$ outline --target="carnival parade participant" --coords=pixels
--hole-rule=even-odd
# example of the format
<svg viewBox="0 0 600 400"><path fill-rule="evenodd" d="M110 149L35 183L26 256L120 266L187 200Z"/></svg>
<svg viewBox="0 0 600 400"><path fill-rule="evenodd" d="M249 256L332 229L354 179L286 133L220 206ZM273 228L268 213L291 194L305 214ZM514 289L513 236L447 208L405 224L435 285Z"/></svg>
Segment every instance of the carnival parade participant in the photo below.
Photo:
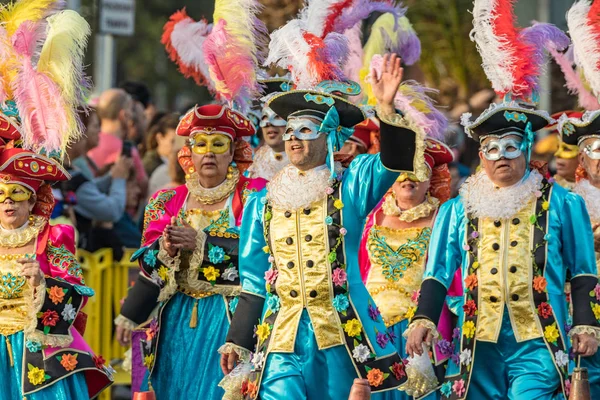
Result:
<svg viewBox="0 0 600 400"><path fill-rule="evenodd" d="M70 177L59 162L66 148L80 133L77 107L81 105L84 93L82 59L90 28L86 21L74 11L63 11L47 2L18 1L2 7L0 40L3 44L3 57L0 63L2 87L0 121L0 224L0 371L2 385L0 400L27 399L35 400L68 399L80 400L94 398L112 383L112 369L105 367L103 357L96 356L82 338L85 327L85 316L81 311L93 291L84 285L81 267L75 257L74 229L69 226L48 224L54 205L51 187L44 182L65 181Z"/></svg>
<svg viewBox="0 0 600 400"><path fill-rule="evenodd" d="M450 175L447 164L453 160L452 150L434 137L443 138L447 123L443 115L433 107L427 96L417 90L416 86L404 83L395 98L396 109L401 104L414 104L408 109L404 108L403 113L405 117L414 121L421 120L420 124L413 124L414 128L422 130L422 136L426 137L425 160L429 170L426 179L420 180L412 174L402 173L383 199L368 217L359 250L359 259L362 278L378 308L387 327L397 339L393 342L403 359L407 359L404 340L402 336L414 314L433 222L439 206L450 198ZM407 399L424 395L438 388L438 382L428 357L429 374L407 367L407 374L410 382L403 386L406 392L390 391L374 395L373 398L390 399ZM451 338L450 316L446 310L444 316L445 334L446 340ZM442 352L434 356L435 364L442 364L448 356ZM432 394L427 398L436 398L437 394Z"/></svg>
<svg viewBox="0 0 600 400"><path fill-rule="evenodd" d="M573 188L573 192L579 195L584 199L591 221L594 238L594 244L596 259L596 273L600 278L600 118L600 113L597 99L600 97L600 86L598 82L599 74L595 68L585 57L591 57L597 59L600 55L600 43L595 36L589 29L589 24L597 21L596 17L600 4L585 1L576 3L567 14L567 22L572 35L573 49L576 56L577 63L590 85L591 93L587 92L583 85L579 85L577 93L580 99L584 96L591 97L587 113L575 115L565 113L559 119L558 128L561 135L561 141L564 145L574 149L578 163L577 174L577 182ZM588 369L591 394L591 398L600 398L600 354L596 353L593 357L581 358L581 366ZM600 286L596 285L595 291L600 293ZM589 44L594 47L585 49Z"/></svg>
<svg viewBox="0 0 600 400"><path fill-rule="evenodd" d="M480 157L483 169L468 180L461 189L459 197L449 201L441 207L433 229L418 308L407 332L407 353L422 353L422 343L436 336L436 326L446 293L457 270L461 271L464 289L452 355L441 390L443 398L550 399L557 395L566 397L570 388L569 352L571 347L565 329L567 310L563 288L568 270L571 275L572 298L574 307L573 326L568 334L572 341L573 352L589 357L597 351L599 326L593 310L600 305L593 291L597 284L591 227L584 202L580 197L548 182L541 173L529 166L531 146L535 132L552 122L548 114L533 108L537 96L539 71L543 60L543 45L551 44L562 50L568 46L568 38L549 24L537 24L521 31L513 29L512 2L476 0L473 11L475 28L473 34L483 61L484 68L495 90L504 97L504 103L492 105L473 123L466 114L462 120L469 135L481 144ZM513 57L510 70L504 69L500 55ZM498 35L512 34L510 41L498 41Z"/></svg>
<svg viewBox="0 0 600 400"><path fill-rule="evenodd" d="M285 145L282 137L285 131L286 121L278 115L261 100L263 105L259 125L262 131L263 145L258 148L255 152L252 165L248 169L247 176L251 178L262 178L268 181L272 179L279 171L289 164L288 156L285 152ZM264 92L265 100L281 92L290 91L291 83L288 78L282 78L274 77L261 80L260 81L265 88Z"/></svg>
<svg viewBox="0 0 600 400"><path fill-rule="evenodd" d="M560 132L558 132L558 149L554 154L556 165L556 173L553 177L556 182L557 183L566 189L572 190L576 183L576 172L579 165L578 154L579 156L579 148L575 145L571 145L560 139ZM577 118L582 116L583 112L569 111L554 113L550 118L557 120L564 114L570 117ZM552 124L553 134L558 129L557 124Z"/></svg>

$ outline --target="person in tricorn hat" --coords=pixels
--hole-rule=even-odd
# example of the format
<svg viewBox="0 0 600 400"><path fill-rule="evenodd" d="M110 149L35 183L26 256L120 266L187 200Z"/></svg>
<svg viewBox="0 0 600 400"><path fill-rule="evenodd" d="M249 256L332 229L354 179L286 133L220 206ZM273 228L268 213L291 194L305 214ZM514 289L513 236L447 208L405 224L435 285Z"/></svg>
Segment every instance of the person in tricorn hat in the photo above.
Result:
<svg viewBox="0 0 600 400"><path fill-rule="evenodd" d="M549 36L555 39L553 45L563 50L569 44L565 34L548 24L537 24L521 31L512 28L513 15L509 4L500 12L486 0L476 0L474 6L474 37L484 62L483 66L495 89L505 100L493 105L472 123L468 114L462 118L467 133L480 143L481 171L469 178L460 191L460 196L442 205L433 229L428 258L417 310L407 332L407 353L422 353L422 342L431 342L447 291L457 270L461 273L464 292L458 312L458 327L452 345L453 355L440 390L444 399L520 398L551 399L558 395L567 397L570 387L570 349L582 356L591 356L597 351L600 326L594 312L600 305L594 293L597 282L591 227L583 199L558 185L549 183L542 173L528 164L535 133L553 121L546 112L534 109L537 97L539 71L543 60L542 45L550 43ZM564 289L567 272L571 274L572 296L574 309L572 329L566 333L567 311ZM515 59L504 65L507 54ZM509 34L512 40L503 40L500 36Z"/></svg>

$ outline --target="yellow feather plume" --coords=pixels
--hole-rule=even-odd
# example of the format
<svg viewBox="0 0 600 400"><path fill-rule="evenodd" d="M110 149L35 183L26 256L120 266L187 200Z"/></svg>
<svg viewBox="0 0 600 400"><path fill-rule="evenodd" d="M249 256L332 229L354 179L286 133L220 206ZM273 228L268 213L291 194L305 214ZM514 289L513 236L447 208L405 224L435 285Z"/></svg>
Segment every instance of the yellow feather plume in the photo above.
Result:
<svg viewBox="0 0 600 400"><path fill-rule="evenodd" d="M23 22L28 21L36 22L48 15L50 11L56 9L62 2L55 0L22 0L6 5L0 9L0 21L4 26L9 36L12 36Z"/></svg>

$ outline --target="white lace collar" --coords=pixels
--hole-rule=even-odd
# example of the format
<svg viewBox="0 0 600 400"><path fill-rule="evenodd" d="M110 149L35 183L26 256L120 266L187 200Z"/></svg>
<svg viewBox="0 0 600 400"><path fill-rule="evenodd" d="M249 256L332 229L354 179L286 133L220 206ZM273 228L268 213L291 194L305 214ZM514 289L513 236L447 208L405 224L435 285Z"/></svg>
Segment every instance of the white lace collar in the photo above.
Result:
<svg viewBox="0 0 600 400"><path fill-rule="evenodd" d="M248 177L253 178L262 178L268 181L272 180L277 173L289 163L288 157L285 151L280 153L276 152L268 145L264 145L258 149L255 153L252 165L248 169Z"/></svg>
<svg viewBox="0 0 600 400"><path fill-rule="evenodd" d="M478 218L486 217L498 219L510 218L525 206L532 198L541 196L542 183L543 177L537 170L533 170L519 182L512 186L504 188L496 188L483 169L466 180L459 192L462 198L461 200L465 208L466 213Z"/></svg>
<svg viewBox="0 0 600 400"><path fill-rule="evenodd" d="M292 165L288 165L281 170L267 185L267 199L273 207L292 211L308 207L310 204L327 196L327 189L333 185L334 181L330 179L331 173L326 164L307 171L301 171Z"/></svg>
<svg viewBox="0 0 600 400"><path fill-rule="evenodd" d="M574 186L573 192L579 195L584 199L591 221L595 223L600 223L600 189L592 185L587 179L583 179Z"/></svg>

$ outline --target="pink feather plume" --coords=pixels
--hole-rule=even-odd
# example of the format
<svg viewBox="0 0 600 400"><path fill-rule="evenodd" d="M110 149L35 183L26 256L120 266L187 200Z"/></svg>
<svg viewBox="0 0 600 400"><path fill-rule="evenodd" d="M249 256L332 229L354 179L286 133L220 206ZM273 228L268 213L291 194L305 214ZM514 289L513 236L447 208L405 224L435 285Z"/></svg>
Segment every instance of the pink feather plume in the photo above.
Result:
<svg viewBox="0 0 600 400"><path fill-rule="evenodd" d="M589 111L600 109L600 104L595 96L587 90L573 66L573 62L568 58L566 54L561 53L551 47L549 50L554 59L561 69L565 77L566 85L565 85L571 94L577 94L580 106Z"/></svg>

